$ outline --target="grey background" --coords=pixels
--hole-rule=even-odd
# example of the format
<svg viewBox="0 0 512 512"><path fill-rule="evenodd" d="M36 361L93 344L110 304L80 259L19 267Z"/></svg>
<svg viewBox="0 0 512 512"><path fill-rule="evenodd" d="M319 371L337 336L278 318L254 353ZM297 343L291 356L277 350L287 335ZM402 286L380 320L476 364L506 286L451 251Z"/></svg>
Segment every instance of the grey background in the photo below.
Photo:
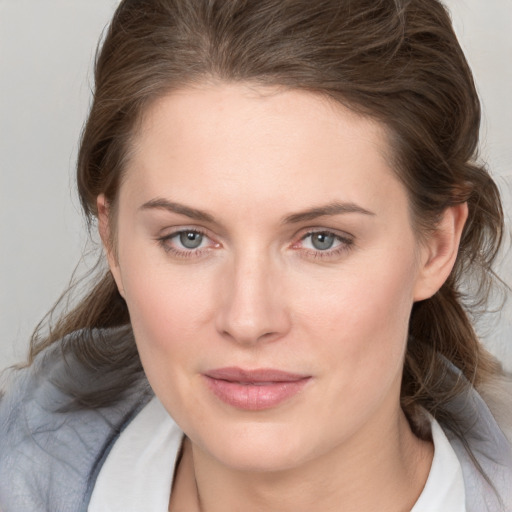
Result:
<svg viewBox="0 0 512 512"><path fill-rule="evenodd" d="M97 41L117 4L117 0L0 0L0 370L25 357L30 332L64 289L84 249L87 239L73 184L74 165L79 134L88 109L92 79L91 67ZM509 229L512 206L512 0L447 0L457 32L472 66L483 103L482 156L489 164L503 192ZM507 368L512 369L512 308L510 299L499 313L485 317L478 327L487 345L503 362ZM504 253L499 269L500 275L512 284L512 263L509 251Z"/></svg>

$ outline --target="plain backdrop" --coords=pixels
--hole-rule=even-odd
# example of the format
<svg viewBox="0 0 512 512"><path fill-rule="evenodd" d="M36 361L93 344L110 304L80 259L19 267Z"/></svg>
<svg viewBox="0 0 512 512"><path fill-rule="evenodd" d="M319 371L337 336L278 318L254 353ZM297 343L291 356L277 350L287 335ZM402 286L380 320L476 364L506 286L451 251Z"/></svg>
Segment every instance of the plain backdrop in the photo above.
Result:
<svg viewBox="0 0 512 512"><path fill-rule="evenodd" d="M31 331L64 289L83 251L87 237L74 188L74 169L78 139L88 108L92 83L92 65L96 44L117 4L117 0L0 0L0 370L25 357ZM503 193L509 230L512 205L512 0L447 0L456 29L474 72L483 103L482 156L488 163ZM510 299L497 313L487 316L479 327L485 343L512 370L512 308ZM512 284L512 258L509 250L503 254L499 273Z"/></svg>

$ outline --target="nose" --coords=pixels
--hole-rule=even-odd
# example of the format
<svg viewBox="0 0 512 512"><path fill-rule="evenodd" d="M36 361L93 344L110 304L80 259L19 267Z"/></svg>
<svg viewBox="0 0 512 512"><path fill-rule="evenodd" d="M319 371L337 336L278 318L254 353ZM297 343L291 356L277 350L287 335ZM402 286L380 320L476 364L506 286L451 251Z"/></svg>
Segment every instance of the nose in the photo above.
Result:
<svg viewBox="0 0 512 512"><path fill-rule="evenodd" d="M229 272L224 274L217 318L217 329L222 335L240 344L249 345L276 340L282 337L289 331L291 324L286 295L283 284L282 274L271 259L256 255L239 258L232 264Z"/></svg>

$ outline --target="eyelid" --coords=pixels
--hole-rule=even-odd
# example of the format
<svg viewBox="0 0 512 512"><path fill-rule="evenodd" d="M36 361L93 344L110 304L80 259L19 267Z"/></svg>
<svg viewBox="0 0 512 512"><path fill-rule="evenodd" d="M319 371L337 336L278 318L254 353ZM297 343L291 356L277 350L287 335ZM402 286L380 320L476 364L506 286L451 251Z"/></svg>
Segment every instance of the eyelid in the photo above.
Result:
<svg viewBox="0 0 512 512"><path fill-rule="evenodd" d="M293 238L294 240L289 247L292 249L302 253L305 257L322 258L335 258L348 251L353 248L355 240L354 236L347 232L325 227L308 227L300 230ZM161 235L154 237L158 244L168 253L178 258L186 258L199 257L212 250L223 246L216 239L217 237L210 235L209 230L201 226L188 225L183 225L170 228L171 230ZM178 247L171 242L173 238L185 232L194 232L204 237L210 242L207 246L195 248ZM339 242L335 247L326 249L307 248L302 245L304 240L308 237L319 233L323 233L331 235Z"/></svg>
<svg viewBox="0 0 512 512"><path fill-rule="evenodd" d="M306 228L300 231L295 237L296 241L292 243L292 249L302 252L306 257L310 256L314 258L335 258L340 256L353 248L355 243L355 237L347 232L325 227L316 227L312 228ZM337 246L325 250L300 247L302 243L307 237L320 233L332 235L340 242Z"/></svg>
<svg viewBox="0 0 512 512"><path fill-rule="evenodd" d="M179 258L184 258L197 256L198 257L204 253L214 248L217 248L221 246L220 242L215 241L213 237L209 235L208 231L202 227L194 226L177 226L167 233L157 236L156 240L158 243L167 253L172 254ZM191 232L199 234L211 242L208 246L190 249L184 248L172 247L171 240L185 232Z"/></svg>
<svg viewBox="0 0 512 512"><path fill-rule="evenodd" d="M309 236L320 233L324 233L333 235L337 239L347 242L354 242L355 238L352 234L338 229L325 227L318 227L309 227L301 229L294 237L296 240L300 241Z"/></svg>

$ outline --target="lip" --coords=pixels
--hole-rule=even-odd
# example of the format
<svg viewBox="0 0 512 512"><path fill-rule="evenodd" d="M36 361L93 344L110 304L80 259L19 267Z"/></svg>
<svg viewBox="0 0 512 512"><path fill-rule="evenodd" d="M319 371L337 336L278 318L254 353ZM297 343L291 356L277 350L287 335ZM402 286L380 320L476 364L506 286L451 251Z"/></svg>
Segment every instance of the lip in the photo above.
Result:
<svg viewBox="0 0 512 512"><path fill-rule="evenodd" d="M309 381L311 376L286 372L281 370L265 368L252 370L248 370L234 367L216 369L206 372L204 376L208 387L216 397L231 406L240 409L251 411L258 411L273 408L288 400L300 392Z"/></svg>

